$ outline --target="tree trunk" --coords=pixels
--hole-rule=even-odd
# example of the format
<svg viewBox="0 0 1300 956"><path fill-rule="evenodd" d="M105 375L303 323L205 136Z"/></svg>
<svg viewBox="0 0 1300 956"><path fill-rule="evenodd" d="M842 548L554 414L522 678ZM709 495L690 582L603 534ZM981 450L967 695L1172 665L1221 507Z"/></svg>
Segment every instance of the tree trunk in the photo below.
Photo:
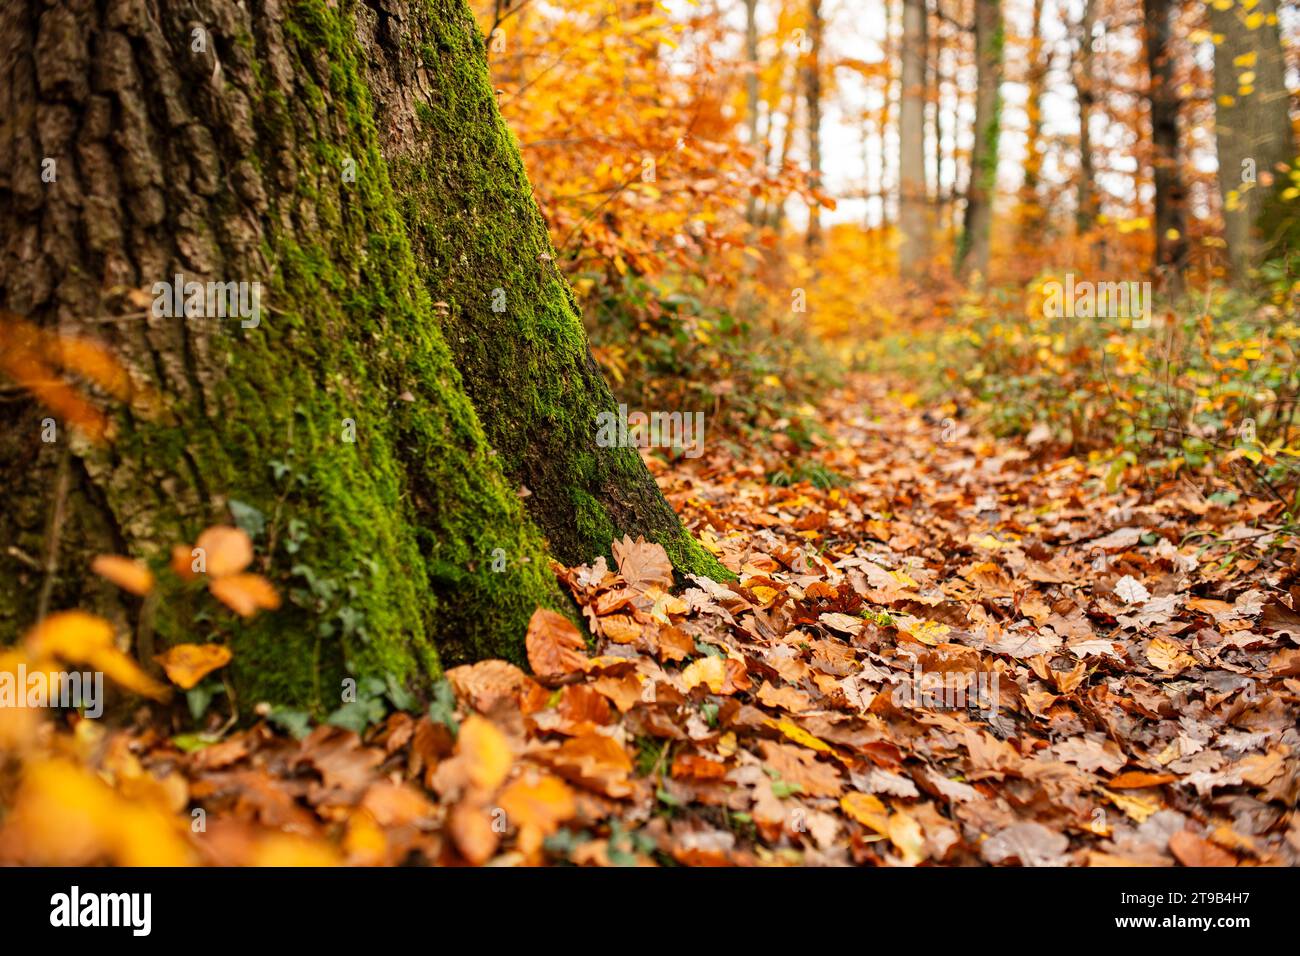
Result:
<svg viewBox="0 0 1300 956"><path fill-rule="evenodd" d="M809 37L810 47L805 64L805 93L808 128L808 157L811 187L815 190L820 190L822 185L821 128L821 67L823 23L821 0L809 0ZM819 203L815 200L809 205L806 241L809 250L816 250L822 242L822 234Z"/></svg>
<svg viewBox="0 0 1300 956"><path fill-rule="evenodd" d="M1042 138L1043 120L1042 106L1049 63L1044 54L1043 29L1043 0L1033 0L1031 36L1029 46L1026 85L1027 138L1023 180L1020 195L1020 238L1026 249L1038 248L1043 239L1044 209L1038 193L1040 185L1044 147Z"/></svg>
<svg viewBox="0 0 1300 956"><path fill-rule="evenodd" d="M748 135L748 144L754 152L754 167L756 176L762 169L764 160L763 148L760 143L759 130L760 100L760 84L758 54L758 31L756 15L757 0L745 0L746 21L745 44L745 77L746 123ZM751 195L746 205L746 222L755 227L759 222L756 196Z"/></svg>
<svg viewBox="0 0 1300 956"><path fill-rule="evenodd" d="M940 36L942 22L937 19L931 26L928 8L925 13L926 35L926 71L927 101L930 106L926 123L929 128L928 138L933 145L931 156L932 163L930 177L933 185L928 197L929 206L927 211L926 222L928 229L932 230L937 222L942 222L942 186L943 138L941 125L942 101L942 77L940 71L940 59L942 55Z"/></svg>
<svg viewBox="0 0 1300 956"><path fill-rule="evenodd" d="M1178 122L1179 102L1173 81L1172 20L1177 10L1176 0L1144 0L1143 7L1146 32L1146 55L1150 79L1149 97L1153 150L1155 257L1155 269L1168 293L1175 296L1182 292L1188 249L1185 218L1186 193L1179 165L1180 157Z"/></svg>
<svg viewBox="0 0 1300 956"><path fill-rule="evenodd" d="M1004 37L1000 0L976 0L974 34L977 69L977 81L974 126L974 139L963 229L958 248L957 264L960 275L978 275L980 283L988 280L993 205L996 189L1001 103L1000 94Z"/></svg>
<svg viewBox="0 0 1300 956"><path fill-rule="evenodd" d="M1285 83L1285 62L1276 20L1277 0L1262 0L1248 13L1239 5L1221 11L1210 5L1210 18L1214 33L1224 38L1215 48L1214 78L1219 189L1223 200L1224 235L1235 279L1243 281L1269 250L1258 234L1258 226L1274 184L1279 180L1277 165L1292 163L1296 154L1289 113L1289 96ZM1258 15L1261 19L1251 30L1245 18Z"/></svg>
<svg viewBox="0 0 1300 956"><path fill-rule="evenodd" d="M1084 0L1077 53L1072 65L1072 73L1078 102L1080 131L1079 136L1080 168L1076 196L1076 232L1082 236L1091 231L1095 225L1098 209L1094 180L1095 176L1091 137L1091 120L1095 103L1093 33L1096 21L1096 0Z"/></svg>
<svg viewBox="0 0 1300 956"><path fill-rule="evenodd" d="M902 275L913 277L928 257L928 243L926 215L927 191L926 187L924 126L925 122L927 33L924 0L903 0L899 137L899 223L902 240L899 253L899 267Z"/></svg>
<svg viewBox="0 0 1300 956"><path fill-rule="evenodd" d="M593 558L621 531L650 533L685 567L713 563L680 527L633 448L596 448L596 414L615 406L586 345L571 292L559 273L516 149L495 107L481 36L463 0L255 3L232 0L61 0L52 4L8 4L0 22L0 165L0 304L52 333L101 339L124 365L134 386L129 407L115 407L113 440L95 445L59 423L57 442L40 441L46 410L27 400L1 404L0 466L14 504L0 518L0 626L10 639L32 622L46 581L54 607L88 606L164 643L218 638L230 644L239 698L332 709L342 676L378 676L419 688L443 666L494 654L522 661L525 624L536 605L562 607L538 524L561 560ZM284 610L242 623L211 609L202 591L183 591L163 572L166 600L125 598L87 576L93 554L125 552L161 567L172 547L233 516L254 533L258 565L286 598ZM260 283L262 308L256 320L167 315L165 289L176 275L198 282ZM41 181L44 159L54 160L55 181Z"/></svg>

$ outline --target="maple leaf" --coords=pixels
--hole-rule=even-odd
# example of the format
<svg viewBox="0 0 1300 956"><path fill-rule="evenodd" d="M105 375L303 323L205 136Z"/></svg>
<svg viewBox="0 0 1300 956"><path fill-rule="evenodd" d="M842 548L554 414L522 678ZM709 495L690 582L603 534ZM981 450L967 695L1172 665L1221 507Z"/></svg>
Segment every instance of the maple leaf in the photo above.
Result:
<svg viewBox="0 0 1300 956"><path fill-rule="evenodd" d="M664 547L657 543L648 542L640 536L634 541L626 534L621 541L614 541L611 545L611 550L622 576L633 591L644 592L653 587L670 588L673 582L673 568Z"/></svg>

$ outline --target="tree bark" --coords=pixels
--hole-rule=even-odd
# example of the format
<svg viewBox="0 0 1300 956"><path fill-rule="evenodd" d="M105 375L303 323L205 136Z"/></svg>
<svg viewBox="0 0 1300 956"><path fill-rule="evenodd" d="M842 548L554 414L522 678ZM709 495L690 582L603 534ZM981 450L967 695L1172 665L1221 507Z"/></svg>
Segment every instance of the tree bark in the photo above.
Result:
<svg viewBox="0 0 1300 956"><path fill-rule="evenodd" d="M1098 210L1091 136L1091 120L1096 99L1094 73L1094 29L1096 21L1096 0L1084 0L1077 51L1072 64L1072 73L1078 105L1080 130L1079 137L1080 168L1076 194L1076 232L1081 236L1090 232L1095 225Z"/></svg>
<svg viewBox="0 0 1300 956"><path fill-rule="evenodd" d="M821 61L823 42L823 18L820 0L809 0L809 35L810 49L804 65L804 84L807 113L808 157L811 187L815 190L820 190L822 185L821 128ZM819 203L814 200L809 204L806 243L809 250L815 250L821 246L822 234Z"/></svg>
<svg viewBox="0 0 1300 956"><path fill-rule="evenodd" d="M1177 10L1176 0L1144 0L1143 7L1146 32L1146 55L1150 79L1149 101L1153 149L1155 268L1168 294L1177 296L1184 288L1184 273L1189 247L1186 232L1186 192L1180 168L1180 149L1178 123L1179 103L1173 80L1172 22Z"/></svg>
<svg viewBox="0 0 1300 956"><path fill-rule="evenodd" d="M230 644L239 699L333 709L343 675L384 677L417 689L450 664L490 655L522 661L525 625L535 606L565 606L549 570L544 530L562 560L591 559L622 531L651 533L683 567L712 564L676 520L633 448L595 448L595 415L615 405L587 348L571 292L558 270L517 151L495 107L482 38L463 0L345 2L258 0L32 0L6 5L0 20L0 201L0 305L57 335L94 337L112 349L133 383L131 401L112 408L114 436L96 445L60 424L56 443L40 441L45 410L29 399L0 403L0 467L16 506L0 516L0 636L11 638L31 623L41 582L52 579L53 607L88 607L168 642L220 639ZM215 612L201 590L171 589L166 600L139 602L87 577L89 559L100 552L128 553L161 568L172 548L233 517L253 530L258 565L286 598L284 609L243 622ZM261 283L259 321L158 314L155 285L184 281ZM73 476L64 502L49 500L64 455ZM40 179L46 157L55 162L56 180ZM66 516L51 533L56 504Z"/></svg>
<svg viewBox="0 0 1300 956"><path fill-rule="evenodd" d="M1221 12L1211 4L1209 11L1213 32L1224 39L1215 46L1214 78L1219 187L1223 202L1224 236L1235 280L1243 281L1269 252L1268 237L1260 237L1258 227L1275 184L1286 177L1279 176L1278 165L1292 163L1297 155L1289 114L1289 96L1285 81L1285 61L1276 18L1277 0L1262 0L1247 13L1239 4Z"/></svg>
<svg viewBox="0 0 1300 956"><path fill-rule="evenodd" d="M1039 193L1044 148L1042 139L1043 119L1042 107L1049 62L1044 55L1043 28L1043 0L1032 0L1032 22L1026 82L1027 137L1022 186L1020 193L1020 238L1026 248L1034 248L1042 241L1045 216Z"/></svg>
<svg viewBox="0 0 1300 956"><path fill-rule="evenodd" d="M756 176L762 169L765 157L759 134L760 100L760 84L758 54L757 0L745 0L746 23L745 40L745 78L746 124L748 135L748 144L754 152L754 167ZM759 224L757 198L751 194L746 206L746 221L751 227Z"/></svg>
<svg viewBox="0 0 1300 956"><path fill-rule="evenodd" d="M974 38L977 67L977 81L974 126L974 140L963 228L958 247L957 263L959 274L966 276L977 275L980 282L987 282L990 257L991 230L997 173L1001 104L1000 92L1003 64L1004 28L999 0L976 0Z"/></svg>
<svg viewBox="0 0 1300 956"><path fill-rule="evenodd" d="M899 252L899 267L902 275L913 278L928 257L928 244L926 206L927 200L924 133L926 92L927 15L923 0L903 0L899 137L899 224L902 240Z"/></svg>

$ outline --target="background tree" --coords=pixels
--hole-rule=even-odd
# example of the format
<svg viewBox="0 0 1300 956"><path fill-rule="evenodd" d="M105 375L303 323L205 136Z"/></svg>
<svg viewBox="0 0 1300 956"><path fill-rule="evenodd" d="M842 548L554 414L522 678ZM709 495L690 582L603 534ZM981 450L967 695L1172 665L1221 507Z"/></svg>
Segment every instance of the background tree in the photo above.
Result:
<svg viewBox="0 0 1300 956"><path fill-rule="evenodd" d="M822 93L823 17L820 0L808 0L808 41L809 47L804 66L804 87L807 116L808 158L811 186L814 191L821 190L822 160L821 151ZM814 200L809 203L808 212L807 245L811 249L816 249L821 243L822 237L820 203Z"/></svg>
<svg viewBox="0 0 1300 956"><path fill-rule="evenodd" d="M1001 118L1001 84L1003 64L1004 31L1000 0L974 0L974 37L977 77L975 96L974 135L962 232L958 246L957 264L959 272L966 276L976 275L987 282L990 260L990 247L996 185Z"/></svg>
<svg viewBox="0 0 1300 956"><path fill-rule="evenodd" d="M1155 268L1169 294L1177 295L1182 290L1188 253L1186 218L1186 191L1180 165L1179 116L1179 97L1173 81L1174 63L1172 47L1173 21L1178 9L1176 0L1143 0L1143 14L1146 36L1146 56L1150 83L1148 97L1152 140L1154 195Z"/></svg>
<svg viewBox="0 0 1300 956"><path fill-rule="evenodd" d="M1097 214L1097 200L1094 184L1095 175L1091 131L1091 124L1095 103L1094 50L1097 0L1084 0L1071 65L1071 74L1075 90L1079 116L1079 171L1076 186L1076 230L1081 236L1091 231L1095 223Z"/></svg>
<svg viewBox="0 0 1300 956"><path fill-rule="evenodd" d="M1241 281L1269 250L1269 236L1259 237L1260 219L1281 171L1296 160L1296 149L1289 113L1289 95L1285 83L1285 59L1280 37L1275 0L1260 0L1247 9L1244 4L1209 4L1210 21L1216 38L1214 70L1215 128L1218 163L1218 180L1222 201L1227 250L1235 277Z"/></svg>
<svg viewBox="0 0 1300 956"><path fill-rule="evenodd" d="M928 257L926 164L925 157L926 60L928 51L927 18L924 0L902 0L901 79L899 133L899 223L902 241L899 253L899 266L903 275L913 275Z"/></svg>

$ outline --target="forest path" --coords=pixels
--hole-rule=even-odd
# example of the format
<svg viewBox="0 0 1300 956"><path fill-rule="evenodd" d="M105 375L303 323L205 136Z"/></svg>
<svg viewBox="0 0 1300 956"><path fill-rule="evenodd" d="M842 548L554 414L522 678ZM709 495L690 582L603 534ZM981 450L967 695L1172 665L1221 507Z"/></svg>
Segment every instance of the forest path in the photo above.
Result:
<svg viewBox="0 0 1300 956"><path fill-rule="evenodd" d="M311 730L306 715L280 715L215 739L177 733L163 718L118 732L82 721L94 773L55 761L26 782L0 843L3 860L112 858L128 819L143 862L179 859L212 864L573 863L591 865L915 865L1296 864L1300 857L1298 700L1300 696L1295 544L1269 529L1270 504L1207 502L1188 484L1102 491L1102 469L1011 440L995 440L901 400L880 381L867 378L829 396L819 411L824 433L807 451L780 448L734 456L718 441L698 460L652 461L662 486L701 540L739 574L731 585L697 579L671 594L672 568L658 544L615 542L613 559L556 571L583 611L591 643L563 616L539 609L527 630L528 673L502 660L453 668L430 701L392 712L382 695L351 704ZM69 793L109 808L75 843L23 836L58 832ZM131 810L102 780L133 781ZM818 479L783 486L768 477L779 469Z"/></svg>

